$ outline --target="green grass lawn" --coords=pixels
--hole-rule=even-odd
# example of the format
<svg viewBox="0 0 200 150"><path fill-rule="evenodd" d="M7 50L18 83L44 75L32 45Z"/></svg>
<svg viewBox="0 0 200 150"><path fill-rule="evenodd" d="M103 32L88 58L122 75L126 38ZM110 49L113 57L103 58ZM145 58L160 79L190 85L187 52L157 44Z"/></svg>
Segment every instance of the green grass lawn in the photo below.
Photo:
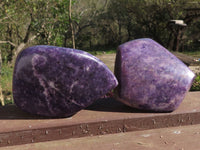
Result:
<svg viewBox="0 0 200 150"><path fill-rule="evenodd" d="M89 53L93 55L98 55L107 54L111 54L116 53L116 50L114 49L110 49L112 50L108 50L102 51L104 50L91 51L86 51Z"/></svg>
<svg viewBox="0 0 200 150"><path fill-rule="evenodd" d="M198 58L200 58L200 51L195 51L193 52L183 52L183 54L184 54Z"/></svg>
<svg viewBox="0 0 200 150"><path fill-rule="evenodd" d="M12 80L13 68L8 66L8 65L3 64L1 72L1 83L2 87L5 100L5 104L12 103L13 103L12 92Z"/></svg>

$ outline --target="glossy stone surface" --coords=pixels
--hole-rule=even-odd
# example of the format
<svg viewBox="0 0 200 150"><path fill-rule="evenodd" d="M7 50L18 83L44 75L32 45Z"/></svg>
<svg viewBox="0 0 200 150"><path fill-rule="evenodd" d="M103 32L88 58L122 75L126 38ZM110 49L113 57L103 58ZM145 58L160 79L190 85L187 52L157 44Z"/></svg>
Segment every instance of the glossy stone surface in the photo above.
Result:
<svg viewBox="0 0 200 150"><path fill-rule="evenodd" d="M15 66L13 78L13 95L15 104L23 110L33 114L52 117L65 117L70 116L93 103L97 99L104 95L111 90L116 87L118 83L115 77L112 72L108 69L106 65L98 59L92 55L83 51L51 46L34 46L24 50L18 55Z"/></svg>
<svg viewBox="0 0 200 150"><path fill-rule="evenodd" d="M175 110L179 105L182 101L186 93L190 88L193 80L195 76L193 72L181 61L172 54L166 49L162 46L151 39L146 38L144 39L139 39L128 42L121 45L118 48L115 65L115 74L118 80L119 84L115 91L116 97L118 100L132 107L144 110L156 111L163 112L167 112Z"/></svg>

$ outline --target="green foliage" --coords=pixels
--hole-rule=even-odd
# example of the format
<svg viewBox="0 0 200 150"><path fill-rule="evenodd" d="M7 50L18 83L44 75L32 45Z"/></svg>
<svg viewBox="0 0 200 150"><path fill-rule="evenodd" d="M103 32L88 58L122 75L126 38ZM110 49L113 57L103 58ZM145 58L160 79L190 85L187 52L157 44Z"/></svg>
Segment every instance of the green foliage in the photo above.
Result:
<svg viewBox="0 0 200 150"><path fill-rule="evenodd" d="M79 18L79 22L77 24L78 29L76 38L78 42L78 46L84 49L92 49L98 47L115 47L123 42L138 38L148 37L154 39L165 47L169 47L169 42L171 37L171 32L168 27L168 22L173 19L183 19L186 15L185 8L189 8L194 7L193 0L178 0L174 1L166 0L124 0L114 0L110 1L94 0L87 0L85 1L81 0L74 6L79 9L77 9L77 18ZM183 49L187 47L190 47L193 42L189 45L185 44L191 39L191 34L187 34L188 30L185 33L184 40L183 44L181 48ZM200 28L193 28L198 26L196 24L191 28L187 29L192 30L197 29L193 32L197 34ZM197 45L192 49L195 49L199 46ZM195 7L198 7L198 3ZM86 27L83 31L83 27ZM100 1L101 5L99 6Z"/></svg>
<svg viewBox="0 0 200 150"><path fill-rule="evenodd" d="M17 48L21 43L25 43L27 47L31 45L37 45L44 44L61 46L65 46L64 44L66 37L70 39L69 26L69 19L68 14L69 0L54 0L48 1L36 0L32 1L26 0L20 0L16 1L14 0L5 1L0 3L0 31L1 29L0 36L1 41L7 41L11 42L15 44L15 46L8 43L4 43L0 44L0 48L2 52L4 62L11 61L15 52ZM29 39L35 35L36 37L32 43L29 43ZM75 1L72 2L75 3Z"/></svg>
<svg viewBox="0 0 200 150"><path fill-rule="evenodd" d="M200 73L198 74L197 75L195 79L191 88L191 91L200 91Z"/></svg>
<svg viewBox="0 0 200 150"><path fill-rule="evenodd" d="M106 50L94 50L86 51L89 53L93 55L101 55L108 54L112 54L116 53L116 50L114 49L106 49L108 50L104 49Z"/></svg>
<svg viewBox="0 0 200 150"><path fill-rule="evenodd" d="M72 20L75 32L75 37L77 48L82 50L105 48L112 48L117 46L122 43L133 39L147 37L152 38L167 48L171 38L171 32L167 25L169 20L176 19L184 19L186 15L185 8L189 8L200 7L199 3L193 4L194 0L148 0L78 0L80 1L73 0L72 16ZM32 1L28 0L10 0L0 2L0 39L4 41L10 41L18 45L24 42L26 36L30 37L37 34L37 38L33 41L27 44L26 47L31 45L44 44L68 47L71 47L71 33L69 27L69 19L68 14L69 0L54 0L48 1L36 0ZM199 50L200 44L198 39L200 38L200 22L198 19L188 25L188 26L184 33L181 48L186 51ZM13 45L3 43L5 44L0 44L0 48L3 55L4 61L10 61L16 49Z"/></svg>
<svg viewBox="0 0 200 150"><path fill-rule="evenodd" d="M1 79L0 83L2 87L3 91L4 98L5 100L5 104L13 103L12 92L12 80L13 68L5 64L3 64L1 72Z"/></svg>
<svg viewBox="0 0 200 150"><path fill-rule="evenodd" d="M10 91L12 86L12 81L11 83L12 79L12 74L13 70L12 67L7 66L9 65L3 64L1 72L1 84L4 90L5 88L6 91Z"/></svg>

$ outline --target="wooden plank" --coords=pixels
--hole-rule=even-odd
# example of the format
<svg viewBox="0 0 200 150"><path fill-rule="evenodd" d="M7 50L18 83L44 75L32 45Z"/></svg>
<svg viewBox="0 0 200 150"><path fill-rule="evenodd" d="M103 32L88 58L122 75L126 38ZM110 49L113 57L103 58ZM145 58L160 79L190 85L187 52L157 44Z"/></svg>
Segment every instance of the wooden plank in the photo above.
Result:
<svg viewBox="0 0 200 150"><path fill-rule="evenodd" d="M88 150L126 150L164 150L189 150L187 149L195 150L199 150L200 144L199 140L200 138L200 125L193 125L191 126L187 126L167 128L141 131L121 133L115 134L111 134L100 136L87 137L71 139L60 140L48 142L44 142L36 143L14 146L4 147L0 149L5 150L56 150L54 149L65 150L67 149L72 150L83 150L81 149Z"/></svg>
<svg viewBox="0 0 200 150"><path fill-rule="evenodd" d="M103 99L98 101L92 106L86 109L79 112L73 116L69 118L52 119L48 118L44 118L27 114L18 109L16 106L12 105L0 108L0 117L1 121L0 128L0 146L4 146L22 144L47 141L54 140L74 138L88 136L100 135L116 133L134 131L153 129L186 125L200 124L200 92L189 92L180 107L175 111L171 113L160 113L144 112L131 108L120 103L112 99Z"/></svg>

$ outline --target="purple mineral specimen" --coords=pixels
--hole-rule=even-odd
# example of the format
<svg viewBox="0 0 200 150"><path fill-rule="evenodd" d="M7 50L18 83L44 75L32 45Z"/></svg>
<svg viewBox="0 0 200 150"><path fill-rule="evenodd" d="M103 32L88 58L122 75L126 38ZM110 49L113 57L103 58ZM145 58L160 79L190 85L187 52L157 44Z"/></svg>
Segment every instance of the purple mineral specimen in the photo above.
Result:
<svg viewBox="0 0 200 150"><path fill-rule="evenodd" d="M13 78L13 95L15 104L21 109L30 113L44 116L53 117L65 117L70 116L93 103L96 100L117 86L118 82L113 74L107 67L105 64L95 57L87 53L80 50L51 46L34 46L24 50L18 55L15 66Z"/></svg>
<svg viewBox="0 0 200 150"><path fill-rule="evenodd" d="M186 93L190 88L193 80L195 76L193 72L181 61L172 54L165 48L154 41L146 38L147 39L140 39L131 41L123 44L119 46L116 58L115 67L115 74L118 80L119 84L115 91L117 99L122 102L132 107L144 110L164 112L169 112L175 110L183 100Z"/></svg>

